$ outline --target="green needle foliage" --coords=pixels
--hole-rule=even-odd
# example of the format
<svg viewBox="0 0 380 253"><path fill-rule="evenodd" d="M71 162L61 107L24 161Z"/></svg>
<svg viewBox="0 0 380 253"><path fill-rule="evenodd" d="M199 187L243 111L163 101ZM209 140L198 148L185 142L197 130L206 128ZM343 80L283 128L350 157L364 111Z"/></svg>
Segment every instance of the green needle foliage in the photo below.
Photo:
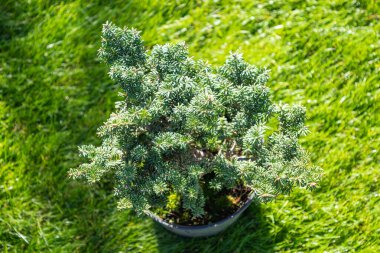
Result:
<svg viewBox="0 0 380 253"><path fill-rule="evenodd" d="M274 199L277 195L289 193L294 186L310 188L315 188L322 171L310 163L307 153L298 143L298 138L308 133L305 124L305 108L299 105L275 104L271 99L270 89L266 86L269 70L248 64L239 53L231 53L222 67L214 67L201 60L195 60L189 57L185 43L157 45L149 52L145 50L138 31L133 29L121 28L107 22L103 28L102 45L99 51L99 57L110 66L109 76L122 88L121 95L124 99L116 103L116 110L97 132L103 141L99 148L91 145L80 147L80 153L90 161L70 170L71 178L83 178L92 183L99 180L107 173L113 173L115 180L115 194L119 199L119 208L132 208L139 213L158 207L168 207L169 196L178 195L183 208L190 211L193 217L199 217L205 214L204 207L207 196L205 188L217 193L224 189L232 189L242 185L251 189L255 201L264 202ZM268 127L277 123L277 127Z"/></svg>

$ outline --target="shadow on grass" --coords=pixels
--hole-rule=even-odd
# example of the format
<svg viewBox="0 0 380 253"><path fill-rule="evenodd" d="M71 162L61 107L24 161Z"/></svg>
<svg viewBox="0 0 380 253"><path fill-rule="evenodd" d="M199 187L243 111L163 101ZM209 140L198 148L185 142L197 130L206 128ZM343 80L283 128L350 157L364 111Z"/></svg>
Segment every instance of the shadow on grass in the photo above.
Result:
<svg viewBox="0 0 380 253"><path fill-rule="evenodd" d="M178 236L168 231L159 224L155 223L154 227L159 247L159 252L274 252L275 243L287 234L286 229L282 229L275 239L271 236L270 229L271 225L267 218L266 219L261 206L252 204L242 215L236 223L231 226L225 231L220 234L206 238L189 238Z"/></svg>

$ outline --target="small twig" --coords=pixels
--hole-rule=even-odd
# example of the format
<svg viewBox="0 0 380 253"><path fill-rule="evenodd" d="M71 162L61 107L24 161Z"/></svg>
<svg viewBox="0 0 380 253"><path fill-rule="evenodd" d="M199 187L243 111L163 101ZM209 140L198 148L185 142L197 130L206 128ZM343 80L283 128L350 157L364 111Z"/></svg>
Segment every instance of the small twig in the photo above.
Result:
<svg viewBox="0 0 380 253"><path fill-rule="evenodd" d="M230 150L231 153L233 153L234 148L235 150L236 144L237 144L235 140L234 139L232 146Z"/></svg>

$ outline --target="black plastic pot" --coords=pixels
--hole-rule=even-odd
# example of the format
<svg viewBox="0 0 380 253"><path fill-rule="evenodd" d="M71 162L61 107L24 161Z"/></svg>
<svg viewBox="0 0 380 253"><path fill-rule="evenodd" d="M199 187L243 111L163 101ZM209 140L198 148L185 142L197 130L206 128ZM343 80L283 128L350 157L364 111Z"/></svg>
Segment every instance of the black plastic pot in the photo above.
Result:
<svg viewBox="0 0 380 253"><path fill-rule="evenodd" d="M172 232L181 236L190 237L205 237L215 235L225 230L237 220L244 211L248 208L252 201L252 196L250 196L245 204L238 210L233 214L226 218L218 222L206 225L192 226L180 225L172 223L168 223L158 216L151 212L146 212L147 215L160 224L165 228Z"/></svg>

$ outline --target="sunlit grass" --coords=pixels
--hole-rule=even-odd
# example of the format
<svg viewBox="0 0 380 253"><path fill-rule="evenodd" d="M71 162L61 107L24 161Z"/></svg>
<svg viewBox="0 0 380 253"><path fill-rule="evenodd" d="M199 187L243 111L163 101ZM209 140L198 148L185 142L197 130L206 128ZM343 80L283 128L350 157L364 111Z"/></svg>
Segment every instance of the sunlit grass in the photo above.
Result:
<svg viewBox="0 0 380 253"><path fill-rule="evenodd" d="M279 251L380 252L380 124L380 5L374 1L274 1L270 4L263 1L195 1L185 4L160 1L115 1L111 3L82 1L59 2L33 1L2 1L0 11L0 195L0 251L9 252L119 252L262 252ZM138 217L131 212L118 212L112 194L112 184L106 181L93 189L68 179L67 170L80 162L76 147L81 144L100 143L95 134L96 129L108 116L117 98L117 88L107 77L107 68L96 59L96 52L100 45L101 26L107 19L120 26L134 27L141 30L147 47L160 43L186 41L193 57L208 59L210 63L222 64L229 51L241 50L248 62L268 67L272 72L269 84L276 99L305 105L308 109L308 124L312 133L302 141L316 163L325 169L325 175L320 189L314 192L298 190L267 205L251 206L235 226L223 234L208 239L183 239L167 232L146 217Z"/></svg>

